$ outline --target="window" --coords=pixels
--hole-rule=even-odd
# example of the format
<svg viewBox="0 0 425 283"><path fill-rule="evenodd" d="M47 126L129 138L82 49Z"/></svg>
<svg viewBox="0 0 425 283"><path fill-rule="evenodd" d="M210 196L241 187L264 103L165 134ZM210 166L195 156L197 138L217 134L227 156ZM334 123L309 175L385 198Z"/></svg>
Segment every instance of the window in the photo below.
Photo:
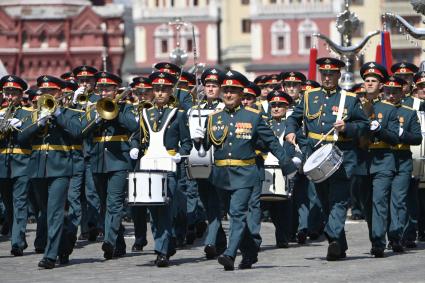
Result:
<svg viewBox="0 0 425 283"><path fill-rule="evenodd" d="M270 2L271 4L275 4L276 2L276 0L270 0Z"/></svg>
<svg viewBox="0 0 425 283"><path fill-rule="evenodd" d="M162 40L161 41L161 53L168 53L168 40L164 39Z"/></svg>
<svg viewBox="0 0 425 283"><path fill-rule="evenodd" d="M301 55L305 55L309 54L309 51L313 44L313 40L312 36L313 34L318 32L318 28L315 22L312 21L308 19L301 22L298 27L298 33L299 37L298 38L299 42L298 53Z"/></svg>
<svg viewBox="0 0 425 283"><path fill-rule="evenodd" d="M274 22L271 26L271 54L274 55L289 55L291 51L291 35L290 26L282 20L279 20Z"/></svg>
<svg viewBox="0 0 425 283"><path fill-rule="evenodd" d="M283 36L278 36L278 45L277 49L280 50L284 50L285 48L285 37Z"/></svg>
<svg viewBox="0 0 425 283"><path fill-rule="evenodd" d="M250 1L248 0L241 0L241 4L244 5L249 5Z"/></svg>
<svg viewBox="0 0 425 283"><path fill-rule="evenodd" d="M198 6L199 2L198 0L193 0L193 6Z"/></svg>
<svg viewBox="0 0 425 283"><path fill-rule="evenodd" d="M187 39L186 44L187 42L186 47L186 51L188 52L192 52L193 50L193 40L191 39Z"/></svg>
<svg viewBox="0 0 425 283"><path fill-rule="evenodd" d="M49 46L48 45L47 36L45 31L42 31L38 38L39 42L40 42L40 46L41 48L45 48Z"/></svg>
<svg viewBox="0 0 425 283"><path fill-rule="evenodd" d="M155 6L158 7L159 7L159 0L155 0Z"/></svg>
<svg viewBox="0 0 425 283"><path fill-rule="evenodd" d="M249 19L242 19L242 33L250 33L251 31L251 20Z"/></svg>
<svg viewBox="0 0 425 283"><path fill-rule="evenodd" d="M155 51L155 57L160 59L161 58L167 58L168 54L171 50L174 42L173 40L174 34L172 29L166 24L162 24L156 28L154 32L155 46L154 45Z"/></svg>

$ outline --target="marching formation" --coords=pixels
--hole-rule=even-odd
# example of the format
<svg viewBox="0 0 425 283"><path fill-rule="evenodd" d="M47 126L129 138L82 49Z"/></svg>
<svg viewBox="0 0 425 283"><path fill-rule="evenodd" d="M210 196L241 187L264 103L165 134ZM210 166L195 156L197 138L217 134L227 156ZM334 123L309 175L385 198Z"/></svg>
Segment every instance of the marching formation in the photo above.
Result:
<svg viewBox="0 0 425 283"><path fill-rule="evenodd" d="M131 216L136 236L131 252L141 252L147 244L147 219L150 220L157 266L166 268L177 249L205 236L204 251L207 260L215 259L227 270L234 270L238 250L242 256L238 269L247 269L257 262L261 244L261 221L269 218L275 226L276 248L287 248L292 241L302 245L323 235L328 241L326 260L335 261L347 257L348 245L344 228L348 210L351 206L353 220L366 219L368 226L372 257L384 257L386 248L399 253L425 239L425 191L420 187L424 176L422 127L424 123L425 72L408 62L396 63L389 71L375 61L364 64L359 72L364 83L355 85L352 90L343 90L338 85L344 63L335 58L319 58L317 62L321 83L309 80L299 71L259 76L252 82L238 71L209 68L192 74L171 63L158 63L149 77L136 77L125 89L119 76L88 66L79 66L59 78L43 74L37 80L37 86L30 89L24 79L9 74L0 79L0 191L11 236L11 255L23 256L28 244L25 237L29 210L35 215L37 227L34 245L36 253L44 254L37 266L50 270L57 264L67 264L78 239L94 242L101 239L103 256L106 260L124 256L126 252L123 218ZM228 216L230 225L227 236L221 222Z"/></svg>

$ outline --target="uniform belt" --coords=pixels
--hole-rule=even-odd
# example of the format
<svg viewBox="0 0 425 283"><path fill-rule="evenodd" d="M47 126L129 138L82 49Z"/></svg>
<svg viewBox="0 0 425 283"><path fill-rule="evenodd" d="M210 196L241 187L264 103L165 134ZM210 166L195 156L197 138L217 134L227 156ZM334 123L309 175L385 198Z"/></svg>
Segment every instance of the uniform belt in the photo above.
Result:
<svg viewBox="0 0 425 283"><path fill-rule="evenodd" d="M0 154L31 154L32 151L30 149L12 148L0 148Z"/></svg>
<svg viewBox="0 0 425 283"><path fill-rule="evenodd" d="M70 146L72 150L82 150L82 148L83 150L82 145L72 145Z"/></svg>
<svg viewBox="0 0 425 283"><path fill-rule="evenodd" d="M95 142L124 142L129 140L127 139L129 139L127 135L118 135L114 136L110 136L94 137L93 140Z"/></svg>
<svg viewBox="0 0 425 283"><path fill-rule="evenodd" d="M410 151L410 145L406 144L397 144L397 145L392 147L392 149L397 150L406 150Z"/></svg>
<svg viewBox="0 0 425 283"><path fill-rule="evenodd" d="M311 132L309 132L308 135L308 137L316 140L321 140L324 135L325 134L319 134ZM353 140L349 138L346 138L339 136L337 141L340 142L348 142ZM324 141L333 142L334 140L333 135L328 135L324 140Z"/></svg>
<svg viewBox="0 0 425 283"><path fill-rule="evenodd" d="M255 165L256 163L255 158L253 158L251 159L243 160L233 159L215 160L215 165L220 167L223 166L244 166Z"/></svg>
<svg viewBox="0 0 425 283"><path fill-rule="evenodd" d="M388 144L384 142L377 142L373 143L369 145L369 149L391 149L391 145Z"/></svg>
<svg viewBox="0 0 425 283"><path fill-rule="evenodd" d="M61 145L41 144L43 145L33 145L32 148L33 150L46 151L52 150L59 151L69 151L73 149L73 146Z"/></svg>
<svg viewBox="0 0 425 283"><path fill-rule="evenodd" d="M268 154L263 152L260 150L255 150L256 155L263 158L264 160L266 159Z"/></svg>

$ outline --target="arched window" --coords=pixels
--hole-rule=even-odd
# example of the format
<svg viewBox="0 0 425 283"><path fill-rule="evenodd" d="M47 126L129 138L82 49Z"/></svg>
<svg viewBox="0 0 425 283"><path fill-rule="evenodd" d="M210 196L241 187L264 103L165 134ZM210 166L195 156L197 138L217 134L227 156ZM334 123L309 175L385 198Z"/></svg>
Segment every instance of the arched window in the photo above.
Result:
<svg viewBox="0 0 425 283"><path fill-rule="evenodd" d="M173 38L174 34L172 28L171 28L166 24L165 24L158 26L155 30L154 34L155 42L155 57L158 58L167 58L169 54L169 53L173 47Z"/></svg>
<svg viewBox="0 0 425 283"><path fill-rule="evenodd" d="M312 46L312 43L313 39L312 34L318 32L318 28L316 24L312 21L308 19L306 19L306 20L300 23L298 29L299 44L298 53L302 55L306 55L309 54L309 50Z"/></svg>
<svg viewBox="0 0 425 283"><path fill-rule="evenodd" d="M181 48L187 52L192 53L195 47L194 44L193 39L192 26L183 26L180 33L181 38ZM199 32L198 28L194 25L195 36L195 40L197 44L197 55L198 57L200 53L199 46Z"/></svg>
<svg viewBox="0 0 425 283"><path fill-rule="evenodd" d="M38 39L40 43L40 47L43 48L47 48L48 46L48 41L46 31L42 31L39 36Z"/></svg>
<svg viewBox="0 0 425 283"><path fill-rule="evenodd" d="M291 32L289 24L288 24L281 20L278 20L271 25L271 54L274 55L289 55L291 52Z"/></svg>

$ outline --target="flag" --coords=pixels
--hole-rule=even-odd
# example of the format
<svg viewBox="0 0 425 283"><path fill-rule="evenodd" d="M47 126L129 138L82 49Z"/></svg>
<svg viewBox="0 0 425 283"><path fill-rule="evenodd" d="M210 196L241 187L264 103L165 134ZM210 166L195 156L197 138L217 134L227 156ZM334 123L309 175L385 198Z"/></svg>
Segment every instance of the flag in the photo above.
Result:
<svg viewBox="0 0 425 283"><path fill-rule="evenodd" d="M317 70L316 66L316 62L318 54L318 52L317 48L313 47L311 48L310 49L309 68L308 79L311 80L317 80L316 77L316 70Z"/></svg>
<svg viewBox="0 0 425 283"><path fill-rule="evenodd" d="M381 52L382 65L387 68L389 75L391 75L392 57L392 51L391 46L390 35L388 31L383 31L381 34Z"/></svg>

